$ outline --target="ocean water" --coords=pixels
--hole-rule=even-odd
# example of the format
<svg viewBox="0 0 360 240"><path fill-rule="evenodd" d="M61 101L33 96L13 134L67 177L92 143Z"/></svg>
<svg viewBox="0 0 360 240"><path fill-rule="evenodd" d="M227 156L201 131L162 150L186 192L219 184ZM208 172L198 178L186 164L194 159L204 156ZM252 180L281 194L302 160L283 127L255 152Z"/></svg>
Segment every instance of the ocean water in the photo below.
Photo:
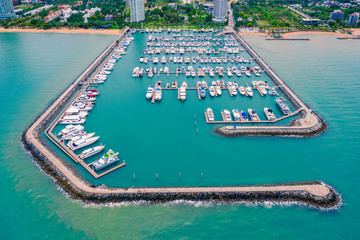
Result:
<svg viewBox="0 0 360 240"><path fill-rule="evenodd" d="M213 103L216 108L246 108L255 103L228 98L199 101L195 93L188 93L188 100L183 104L176 99L176 94L164 92L164 98L160 104L151 104L144 100L146 80L127 78L132 69L121 68L130 61L119 62L112 76L100 89L103 93L86 126L100 134L102 142L120 153L121 158L127 160L127 166L101 179L108 184L115 182L119 185L133 186L255 184L315 180L321 180L335 187L342 196L344 203L338 210L322 211L302 206L274 205L268 204L256 205L234 204L215 205L204 203L173 203L161 205L127 204L97 207L84 205L68 198L58 190L51 179L41 172L21 146L19 139L21 133L48 104L113 40L114 36L89 35L17 33L1 33L0 38L0 68L1 96L0 109L3 116L0 134L0 166L3 172L0 176L0 226L0 239L207 239L212 238L231 239L272 239L276 238L299 239L358 239L358 220L360 214L358 197L360 193L358 186L360 180L358 154L360 148L358 103L360 102L358 60L360 56L360 41L341 41L332 36L310 35L311 41L265 41L263 37L246 35L246 39L295 92L327 121L330 129L319 137L308 139L268 138L253 137L229 139L211 134L212 126L205 125L202 116L204 108ZM109 130L104 127L116 118L118 126ZM137 62L139 49L128 56ZM197 119L198 135L194 125L194 113ZM181 126L174 126L172 122L179 122L180 117ZM115 137L105 131L115 131ZM159 175L158 183L154 177L158 171ZM204 172L204 180L200 179L200 172ZM258 108L268 102L265 98ZM136 173L136 182L132 178L132 173ZM177 178L181 171L181 181ZM104 123L99 124L100 117Z"/></svg>

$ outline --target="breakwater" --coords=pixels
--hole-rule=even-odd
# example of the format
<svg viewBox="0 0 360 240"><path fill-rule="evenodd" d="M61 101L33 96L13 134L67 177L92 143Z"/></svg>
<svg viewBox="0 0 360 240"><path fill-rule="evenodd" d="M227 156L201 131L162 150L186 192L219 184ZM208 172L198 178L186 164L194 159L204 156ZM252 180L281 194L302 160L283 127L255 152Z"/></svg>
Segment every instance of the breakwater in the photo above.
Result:
<svg viewBox="0 0 360 240"><path fill-rule="evenodd" d="M341 203L341 199L335 190L331 187L323 183L317 181L280 184L249 186L217 187L165 188L108 188L105 186L98 187L78 178L84 185L81 189L69 177L70 175L64 174L61 170L33 145L27 141L24 132L22 139L25 149L30 152L34 159L45 172L50 175L61 188L74 199L80 200L85 203L92 203L96 204L126 202L133 201L145 201L152 204L163 203L179 200L192 201L230 202L247 202L251 203L260 202L273 202L277 203L288 202L310 206L321 209L330 209L336 207Z"/></svg>

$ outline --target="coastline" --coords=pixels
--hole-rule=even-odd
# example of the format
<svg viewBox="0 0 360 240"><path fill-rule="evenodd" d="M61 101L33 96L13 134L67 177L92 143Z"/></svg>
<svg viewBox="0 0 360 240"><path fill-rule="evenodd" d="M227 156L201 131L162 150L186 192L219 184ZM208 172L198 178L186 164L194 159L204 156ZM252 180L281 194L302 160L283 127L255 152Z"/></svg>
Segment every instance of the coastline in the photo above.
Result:
<svg viewBox="0 0 360 240"><path fill-rule="evenodd" d="M282 35L284 38L288 38L294 35L298 35L313 34L318 34L323 35L321 34L329 35L333 35L345 37L350 37L350 38L354 37L353 35L341 33L334 32L316 31L298 31L294 32L290 32L282 34ZM269 34L258 32L236 32L240 35L252 35L265 36L269 36ZM360 30L356 29L353 29L355 34L360 34Z"/></svg>
<svg viewBox="0 0 360 240"><path fill-rule="evenodd" d="M100 34L117 35L121 34L123 31L123 29L93 29L73 28L61 28L53 29L55 28L44 30L45 29L33 28L10 28L6 29L4 28L0 28L0 33L23 33L21 32L30 33L66 33L87 34Z"/></svg>

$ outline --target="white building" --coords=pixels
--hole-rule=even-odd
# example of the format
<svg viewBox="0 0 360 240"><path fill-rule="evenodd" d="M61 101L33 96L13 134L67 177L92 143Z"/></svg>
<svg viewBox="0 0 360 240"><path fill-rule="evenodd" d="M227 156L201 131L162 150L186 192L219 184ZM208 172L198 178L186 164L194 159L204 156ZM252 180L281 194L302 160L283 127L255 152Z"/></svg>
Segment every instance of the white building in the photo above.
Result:
<svg viewBox="0 0 360 240"><path fill-rule="evenodd" d="M131 16L131 22L137 22L145 20L144 7L144 0L130 0Z"/></svg>
<svg viewBox="0 0 360 240"><path fill-rule="evenodd" d="M224 21L227 15L228 5L227 0L214 0L213 18L214 21Z"/></svg>
<svg viewBox="0 0 360 240"><path fill-rule="evenodd" d="M4 19L16 17L13 6L12 0L0 0L0 19Z"/></svg>
<svg viewBox="0 0 360 240"><path fill-rule="evenodd" d="M86 23L88 22L88 18L89 18L94 15L97 11L101 12L101 9L97 7L89 9L87 9L81 12L86 14L83 15L84 23Z"/></svg>

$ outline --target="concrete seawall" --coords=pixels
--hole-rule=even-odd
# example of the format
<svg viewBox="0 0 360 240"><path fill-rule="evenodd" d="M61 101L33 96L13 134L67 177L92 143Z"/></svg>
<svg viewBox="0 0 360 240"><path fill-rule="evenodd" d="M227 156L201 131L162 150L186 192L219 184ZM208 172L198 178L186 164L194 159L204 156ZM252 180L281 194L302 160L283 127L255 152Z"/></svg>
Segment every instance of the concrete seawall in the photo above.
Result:
<svg viewBox="0 0 360 240"><path fill-rule="evenodd" d="M249 202L263 202L267 201L276 202L291 202L313 206L319 208L331 208L339 204L340 198L334 189L324 183L318 182L312 182L251 186L206 187L182 187L178 188L174 187L150 188L108 188L105 186L95 186L80 177L75 169L69 164L58 156L53 151L41 138L40 132L44 130L47 126L80 88L79 84L86 82L89 77L114 49L117 45L116 40L122 40L126 35L129 29L126 29L89 67L38 117L22 135L21 140L25 149L29 152L42 169L49 175L53 177L58 185L73 198L88 203L102 203L145 200L151 203L161 203L170 201L179 200L226 202L244 201Z"/></svg>
<svg viewBox="0 0 360 240"><path fill-rule="evenodd" d="M236 128L229 126L224 126L215 128L214 131L218 134L231 137L240 136L272 136L295 137L311 137L316 136L326 131L327 125L323 118L308 107L291 89L264 61L251 47L242 37L235 33L234 36L250 55L265 72L274 83L277 88L291 104L295 110L299 110L300 112L298 117L290 122L288 125L264 126L236 126Z"/></svg>

